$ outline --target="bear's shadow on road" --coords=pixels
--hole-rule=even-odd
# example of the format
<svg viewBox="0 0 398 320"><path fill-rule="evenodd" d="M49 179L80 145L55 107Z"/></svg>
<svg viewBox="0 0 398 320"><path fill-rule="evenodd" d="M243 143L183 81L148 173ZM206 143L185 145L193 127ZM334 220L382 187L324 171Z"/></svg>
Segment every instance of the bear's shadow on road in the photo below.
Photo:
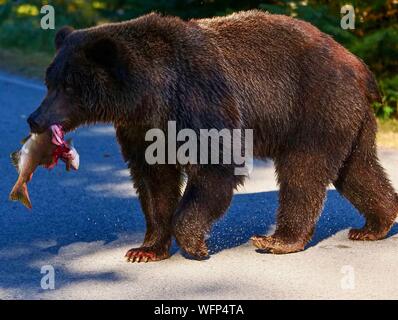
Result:
<svg viewBox="0 0 398 320"><path fill-rule="evenodd" d="M274 230L276 221L276 212L278 205L278 192L273 191L250 194L241 194L235 195L232 206L227 214L219 222L215 224L208 242L210 251L215 253L247 243L252 235L270 233ZM354 207L343 197L335 190L329 190L327 194L327 198L324 209L317 224L312 240L308 243L307 248L311 247L345 229L362 227L364 223L364 219ZM396 223L388 235L391 236L398 233L398 225Z"/></svg>
<svg viewBox="0 0 398 320"><path fill-rule="evenodd" d="M121 234L129 234L136 235L137 243L142 240L145 230L145 223L137 197L131 196L131 184L115 140L113 130L106 127L94 129L84 129L79 135L76 144L81 154L81 171L66 174L61 166L50 172L39 170L30 185L31 196L34 208L30 214L18 203L9 202L4 193L0 200L2 208L0 242L0 288L25 288L34 292L39 292L38 285L41 275L37 262L56 257L60 249L70 245L80 243L101 242L104 247L119 239ZM228 213L214 225L208 243L211 255L247 243L253 234L265 234L275 223L275 214L278 203L278 193L273 191L245 194L236 194ZM344 229L363 226L363 219L353 207L334 190L329 190L323 213L317 225L310 247ZM56 274L63 280L58 285L79 281L95 280L102 281L115 281L120 278L116 272L95 272L85 273L59 268ZM7 160L0 159L2 165L10 167L10 171L5 173L6 177L0 183L2 187L9 188L17 177ZM7 152L12 151L17 141L2 142ZM398 229L396 225L391 233L396 233ZM178 250L174 244L173 253ZM125 252L120 251L121 259Z"/></svg>

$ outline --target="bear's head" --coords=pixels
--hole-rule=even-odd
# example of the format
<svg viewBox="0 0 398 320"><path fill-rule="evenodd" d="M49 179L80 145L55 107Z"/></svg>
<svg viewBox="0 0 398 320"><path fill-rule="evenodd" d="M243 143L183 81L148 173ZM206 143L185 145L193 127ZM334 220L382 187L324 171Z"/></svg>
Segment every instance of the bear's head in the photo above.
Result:
<svg viewBox="0 0 398 320"><path fill-rule="evenodd" d="M47 94L41 104L28 118L29 125L33 133L41 133L54 124L61 124L67 132L85 123L102 122L113 122L116 113L115 108L122 104L126 105L131 98L135 87L132 83L141 83L138 72L134 72L135 77L130 70L132 54L128 55L129 49L124 41L100 28L95 28L83 30L75 30L70 27L64 27L57 32L55 39L56 54L52 62L47 69L46 78Z"/></svg>

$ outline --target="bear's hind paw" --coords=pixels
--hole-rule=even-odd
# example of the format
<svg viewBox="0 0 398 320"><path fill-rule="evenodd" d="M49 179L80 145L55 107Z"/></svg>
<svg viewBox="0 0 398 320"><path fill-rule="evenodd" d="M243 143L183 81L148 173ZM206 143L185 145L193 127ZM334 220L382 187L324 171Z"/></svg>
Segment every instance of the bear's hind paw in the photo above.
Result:
<svg viewBox="0 0 398 320"><path fill-rule="evenodd" d="M365 227L361 229L350 229L349 232L348 236L350 240L365 241L374 241L383 239L387 236L388 232L388 229L385 230L381 232L375 232Z"/></svg>
<svg viewBox="0 0 398 320"><path fill-rule="evenodd" d="M304 246L301 242L299 243L287 243L284 241L273 236L253 236L251 239L254 246L263 251L275 254L283 254L292 253L304 250Z"/></svg>

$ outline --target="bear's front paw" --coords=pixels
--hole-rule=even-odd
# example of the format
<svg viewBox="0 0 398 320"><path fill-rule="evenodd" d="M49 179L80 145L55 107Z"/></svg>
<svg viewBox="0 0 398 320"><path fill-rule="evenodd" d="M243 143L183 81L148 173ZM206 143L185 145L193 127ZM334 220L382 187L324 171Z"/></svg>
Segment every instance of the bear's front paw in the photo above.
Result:
<svg viewBox="0 0 398 320"><path fill-rule="evenodd" d="M177 241L178 244L184 253L193 258L197 260L205 260L209 258L209 255L207 246L204 240L202 239L194 241L194 238L192 238L188 240L183 242Z"/></svg>
<svg viewBox="0 0 398 320"><path fill-rule="evenodd" d="M276 237L272 236L253 236L251 239L253 243L258 249L275 254L284 254L296 252L304 250L304 246L301 242L293 243L288 243Z"/></svg>
<svg viewBox="0 0 398 320"><path fill-rule="evenodd" d="M183 247L183 251L191 257L197 260L205 260L209 258L209 255L207 247L204 242L198 247L196 248L187 247Z"/></svg>
<svg viewBox="0 0 398 320"><path fill-rule="evenodd" d="M139 262L149 262L158 261L166 259L170 257L170 255L168 251L162 251L153 247L141 247L139 248L133 248L128 251L125 256L127 258L127 262L132 262L130 263Z"/></svg>

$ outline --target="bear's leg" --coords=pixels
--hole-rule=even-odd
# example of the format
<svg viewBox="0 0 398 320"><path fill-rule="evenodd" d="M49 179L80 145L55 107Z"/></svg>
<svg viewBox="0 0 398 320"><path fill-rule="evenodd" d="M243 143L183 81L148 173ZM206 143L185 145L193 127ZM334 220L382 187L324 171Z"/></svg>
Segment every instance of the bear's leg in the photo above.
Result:
<svg viewBox="0 0 398 320"><path fill-rule="evenodd" d="M186 253L197 259L203 259L208 257L208 250L205 241L205 234L210 231L212 223L226 211L230 204L233 195L233 191L239 182L240 178L230 173L224 173L221 169L217 169L217 165L209 169L201 169L198 173L193 176L188 175L188 183L182 199L177 210L173 220L174 232L177 242L181 249Z"/></svg>
<svg viewBox="0 0 398 320"><path fill-rule="evenodd" d="M168 258L172 234L172 218L181 197L182 174L175 166L162 165L156 166L143 165L141 166L132 166L131 171L136 189L138 193L142 209L145 215L147 229L143 245L138 248L133 248L128 251L126 255L128 261L133 262L139 262L156 261Z"/></svg>
<svg viewBox="0 0 398 320"><path fill-rule="evenodd" d="M280 254L302 251L314 232L316 222L321 212L326 194L326 188L333 178L332 167L328 166L325 156L318 155L312 156L309 154L317 154L308 152L292 152L282 156L278 159L275 159L276 170L280 186L276 231L272 236L252 236L253 243L257 248L271 253Z"/></svg>
<svg viewBox="0 0 398 320"><path fill-rule="evenodd" d="M372 117L364 126L361 132L356 146L341 170L339 177L335 183L336 189L343 195L365 216L366 222L363 228L359 229L351 229L349 232L349 238L353 240L378 240L386 237L394 222L398 213L398 197L379 162L375 142L376 123Z"/></svg>

